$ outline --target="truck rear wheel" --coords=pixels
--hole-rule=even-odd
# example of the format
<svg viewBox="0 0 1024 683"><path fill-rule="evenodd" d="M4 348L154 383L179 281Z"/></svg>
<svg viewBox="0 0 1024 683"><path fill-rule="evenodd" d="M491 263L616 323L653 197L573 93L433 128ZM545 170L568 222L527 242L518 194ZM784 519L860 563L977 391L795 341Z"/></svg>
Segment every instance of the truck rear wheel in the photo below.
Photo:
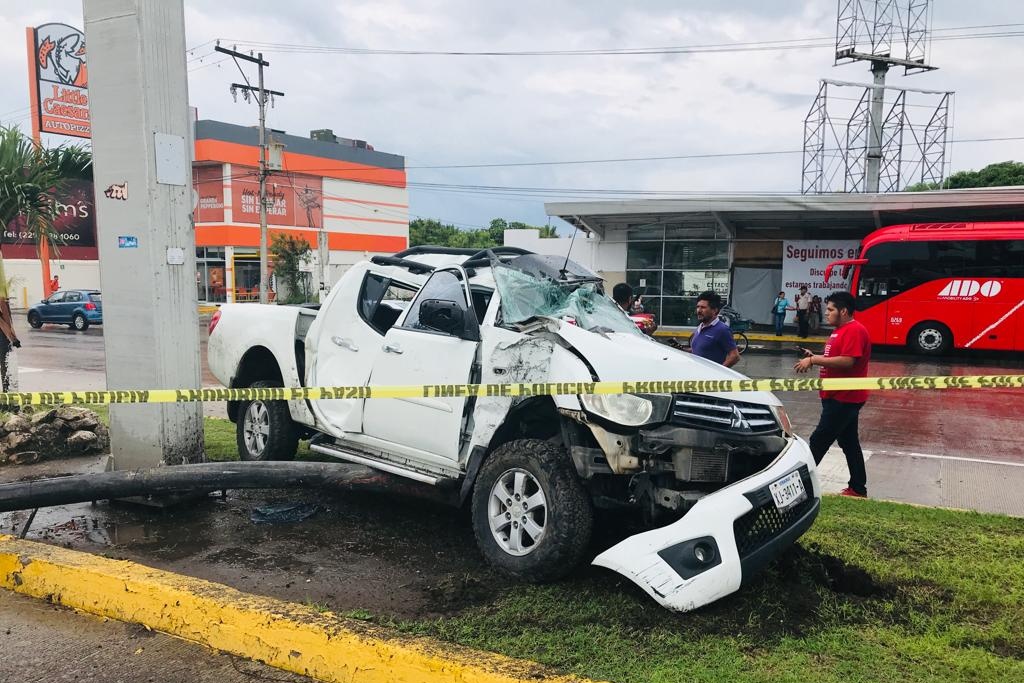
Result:
<svg viewBox="0 0 1024 683"><path fill-rule="evenodd" d="M588 547L593 523L593 513L589 498L570 460L562 448L545 441L528 439L509 442L496 449L483 464L474 486L472 502L472 520L477 543L486 560L500 571L515 578L531 582L551 581L569 574L581 561Z"/></svg>
<svg viewBox="0 0 1024 683"><path fill-rule="evenodd" d="M240 459L244 461L284 461L293 460L297 451L299 436L299 432L291 418L286 401L249 400L240 402L236 424L236 438ZM275 383L266 381L253 382L250 388L275 388Z"/></svg>

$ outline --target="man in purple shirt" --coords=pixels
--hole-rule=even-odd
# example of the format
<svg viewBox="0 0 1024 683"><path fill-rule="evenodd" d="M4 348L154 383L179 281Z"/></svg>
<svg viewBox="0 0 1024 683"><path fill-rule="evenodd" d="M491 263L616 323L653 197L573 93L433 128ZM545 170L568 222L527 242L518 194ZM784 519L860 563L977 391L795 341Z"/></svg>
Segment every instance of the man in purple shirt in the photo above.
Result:
<svg viewBox="0 0 1024 683"><path fill-rule="evenodd" d="M696 307L696 314L699 324L691 339L690 348L692 353L730 368L739 361L740 355L730 329L719 317L722 304L721 296L712 291L705 291L699 295Z"/></svg>

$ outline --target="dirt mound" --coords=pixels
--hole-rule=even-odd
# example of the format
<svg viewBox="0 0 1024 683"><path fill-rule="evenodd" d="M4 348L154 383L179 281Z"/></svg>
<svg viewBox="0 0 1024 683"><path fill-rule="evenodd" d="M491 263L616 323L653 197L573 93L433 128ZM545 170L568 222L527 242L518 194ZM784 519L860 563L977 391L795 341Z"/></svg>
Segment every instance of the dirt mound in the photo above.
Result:
<svg viewBox="0 0 1024 683"><path fill-rule="evenodd" d="M875 581L869 573L862 568L848 563L841 559L823 552L816 544L797 545L792 548L779 559L775 569L783 580L801 582L808 578L817 584L823 586L836 593L857 596L863 598L886 598L891 596L891 590Z"/></svg>

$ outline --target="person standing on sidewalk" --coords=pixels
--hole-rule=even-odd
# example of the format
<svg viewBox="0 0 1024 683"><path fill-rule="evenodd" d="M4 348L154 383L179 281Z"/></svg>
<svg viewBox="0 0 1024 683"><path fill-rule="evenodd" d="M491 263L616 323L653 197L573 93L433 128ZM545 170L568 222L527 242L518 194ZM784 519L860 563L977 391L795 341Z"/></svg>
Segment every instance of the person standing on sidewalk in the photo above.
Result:
<svg viewBox="0 0 1024 683"><path fill-rule="evenodd" d="M810 316L809 320L810 324L810 331L816 335L820 330L822 319L822 301L819 295L813 295L810 306Z"/></svg>
<svg viewBox="0 0 1024 683"><path fill-rule="evenodd" d="M812 298L806 286L801 286L799 293L795 298L796 315L798 327L798 335L802 338L807 338L809 333L809 315Z"/></svg>
<svg viewBox="0 0 1024 683"><path fill-rule="evenodd" d="M784 324L786 313L790 306L789 301L787 300L784 292L780 291L772 306L772 313L774 321L775 332L775 336L781 336L783 332Z"/></svg>
<svg viewBox="0 0 1024 683"><path fill-rule="evenodd" d="M854 298L849 292L838 291L828 296L825 314L828 325L835 328L825 346L823 355L817 355L803 348L804 357L794 365L795 372L804 373L816 365L821 368L821 379L847 377L867 377L871 346L868 330L854 318ZM840 495L867 498L866 470L858 432L859 414L868 397L867 390L820 391L822 411L819 423L809 439L810 449L817 465L833 443L837 441L845 456L850 474L849 485Z"/></svg>

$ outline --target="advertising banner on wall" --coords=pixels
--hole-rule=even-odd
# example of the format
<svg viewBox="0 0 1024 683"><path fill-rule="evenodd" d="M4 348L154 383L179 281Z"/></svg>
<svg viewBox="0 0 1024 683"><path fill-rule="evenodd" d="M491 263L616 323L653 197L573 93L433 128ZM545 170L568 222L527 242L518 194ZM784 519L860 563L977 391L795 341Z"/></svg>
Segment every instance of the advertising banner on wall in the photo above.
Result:
<svg viewBox="0 0 1024 683"><path fill-rule="evenodd" d="M205 166L193 167L193 185L197 198L194 221L197 223L219 223L224 222L224 187L223 166L218 164L214 166Z"/></svg>
<svg viewBox="0 0 1024 683"><path fill-rule="evenodd" d="M29 66L30 99L34 116L33 127L35 131L85 138L91 138L85 37L82 31L62 23L50 23L27 29Z"/></svg>
<svg viewBox="0 0 1024 683"><path fill-rule="evenodd" d="M282 175L275 174L267 180L267 198L268 202L267 223L273 226L319 228L322 224L322 207L323 201L322 178L292 174ZM259 223L259 186L257 170L238 166L232 166L232 213L234 223Z"/></svg>
<svg viewBox="0 0 1024 683"><path fill-rule="evenodd" d="M51 257L63 260L94 260L98 258L96 243L96 231L93 186L91 181L67 181L56 200L57 217L54 221L54 237L51 241ZM27 229L21 217L4 227L0 238L4 258L37 259L37 241L31 231Z"/></svg>
<svg viewBox="0 0 1024 683"><path fill-rule="evenodd" d="M843 278L839 270L834 271L830 280L826 282L824 276L825 270L829 263L841 259L856 258L859 250L859 242L855 240L796 240L783 242L782 290L792 304L795 296L801 286L806 286L812 296L817 295L824 299L832 291L848 289L849 281ZM791 311L787 317L790 321L795 318L795 312Z"/></svg>

